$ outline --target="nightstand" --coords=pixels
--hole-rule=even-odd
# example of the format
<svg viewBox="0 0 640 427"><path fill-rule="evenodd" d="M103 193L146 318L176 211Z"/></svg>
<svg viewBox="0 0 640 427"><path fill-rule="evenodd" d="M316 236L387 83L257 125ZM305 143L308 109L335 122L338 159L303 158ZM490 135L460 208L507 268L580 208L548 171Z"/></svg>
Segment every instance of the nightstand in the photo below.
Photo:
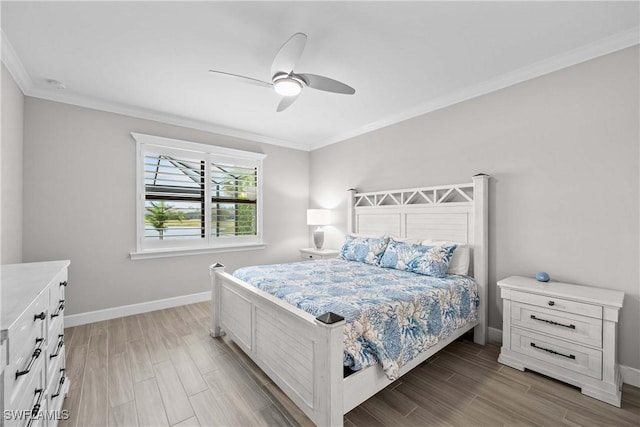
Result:
<svg viewBox="0 0 640 427"><path fill-rule="evenodd" d="M624 292L556 282L539 282L532 278L512 276L498 282L503 300L503 340L499 362L522 371L526 368L549 376L581 388L583 394L620 407L622 381L617 360L617 326L619 311L623 304Z"/></svg>
<svg viewBox="0 0 640 427"><path fill-rule="evenodd" d="M306 260L323 259L336 258L340 251L333 249L323 249L319 250L314 248L306 248L304 249L300 249L300 254L301 258Z"/></svg>

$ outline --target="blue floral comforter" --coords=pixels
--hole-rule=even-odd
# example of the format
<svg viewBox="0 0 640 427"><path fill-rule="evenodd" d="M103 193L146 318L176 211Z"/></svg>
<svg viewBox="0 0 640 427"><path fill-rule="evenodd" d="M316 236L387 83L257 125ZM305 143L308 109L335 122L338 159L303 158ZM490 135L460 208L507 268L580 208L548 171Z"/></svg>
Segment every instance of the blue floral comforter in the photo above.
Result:
<svg viewBox="0 0 640 427"><path fill-rule="evenodd" d="M477 285L473 279L467 276L449 275L443 278L438 278L341 259L329 259L282 264L247 267L236 270L234 276L315 316L331 311L345 317L346 323L344 330L344 364L355 371L380 362L388 378L394 380L398 375L398 369L423 351L448 336L456 329L476 321L478 300Z"/></svg>

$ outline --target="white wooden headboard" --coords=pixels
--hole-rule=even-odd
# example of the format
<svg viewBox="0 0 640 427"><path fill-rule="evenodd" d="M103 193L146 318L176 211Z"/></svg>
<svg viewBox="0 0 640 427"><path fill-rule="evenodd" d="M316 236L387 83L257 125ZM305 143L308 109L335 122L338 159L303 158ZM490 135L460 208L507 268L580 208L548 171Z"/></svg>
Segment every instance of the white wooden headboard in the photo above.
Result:
<svg viewBox="0 0 640 427"><path fill-rule="evenodd" d="M478 309L478 325L474 330L474 341L485 345L487 337L488 309L488 175L480 174L473 177L472 183L364 193L349 190L348 213L348 232L369 235L385 234L402 238L442 240L465 243L472 249L472 274L479 286L480 302Z"/></svg>

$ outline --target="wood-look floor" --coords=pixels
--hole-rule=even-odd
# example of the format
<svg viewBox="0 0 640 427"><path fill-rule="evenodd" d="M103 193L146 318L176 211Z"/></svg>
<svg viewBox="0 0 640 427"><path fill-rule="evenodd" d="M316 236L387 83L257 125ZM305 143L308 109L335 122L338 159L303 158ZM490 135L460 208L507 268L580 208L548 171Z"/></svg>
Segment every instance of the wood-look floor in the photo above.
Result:
<svg viewBox="0 0 640 427"><path fill-rule="evenodd" d="M208 336L209 317L208 303L190 305L75 327L66 329L67 365L71 386L64 408L70 411L70 419L61 422L61 427L120 426L282 426L313 425L272 382L229 339L213 339ZM517 371L496 362L499 350L496 345L480 346L462 338L345 416L345 426L561 426L640 426L640 389L624 385L622 408L617 408L583 395L575 388L534 373Z"/></svg>

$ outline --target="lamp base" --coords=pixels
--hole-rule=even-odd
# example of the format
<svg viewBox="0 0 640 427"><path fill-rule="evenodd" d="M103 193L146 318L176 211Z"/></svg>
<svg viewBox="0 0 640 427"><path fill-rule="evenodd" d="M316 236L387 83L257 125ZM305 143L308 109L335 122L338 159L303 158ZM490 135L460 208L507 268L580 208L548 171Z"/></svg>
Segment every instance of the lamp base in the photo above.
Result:
<svg viewBox="0 0 640 427"><path fill-rule="evenodd" d="M323 246L324 240L324 231L320 230L315 230L313 234L314 243L315 247L317 250L321 250Z"/></svg>

